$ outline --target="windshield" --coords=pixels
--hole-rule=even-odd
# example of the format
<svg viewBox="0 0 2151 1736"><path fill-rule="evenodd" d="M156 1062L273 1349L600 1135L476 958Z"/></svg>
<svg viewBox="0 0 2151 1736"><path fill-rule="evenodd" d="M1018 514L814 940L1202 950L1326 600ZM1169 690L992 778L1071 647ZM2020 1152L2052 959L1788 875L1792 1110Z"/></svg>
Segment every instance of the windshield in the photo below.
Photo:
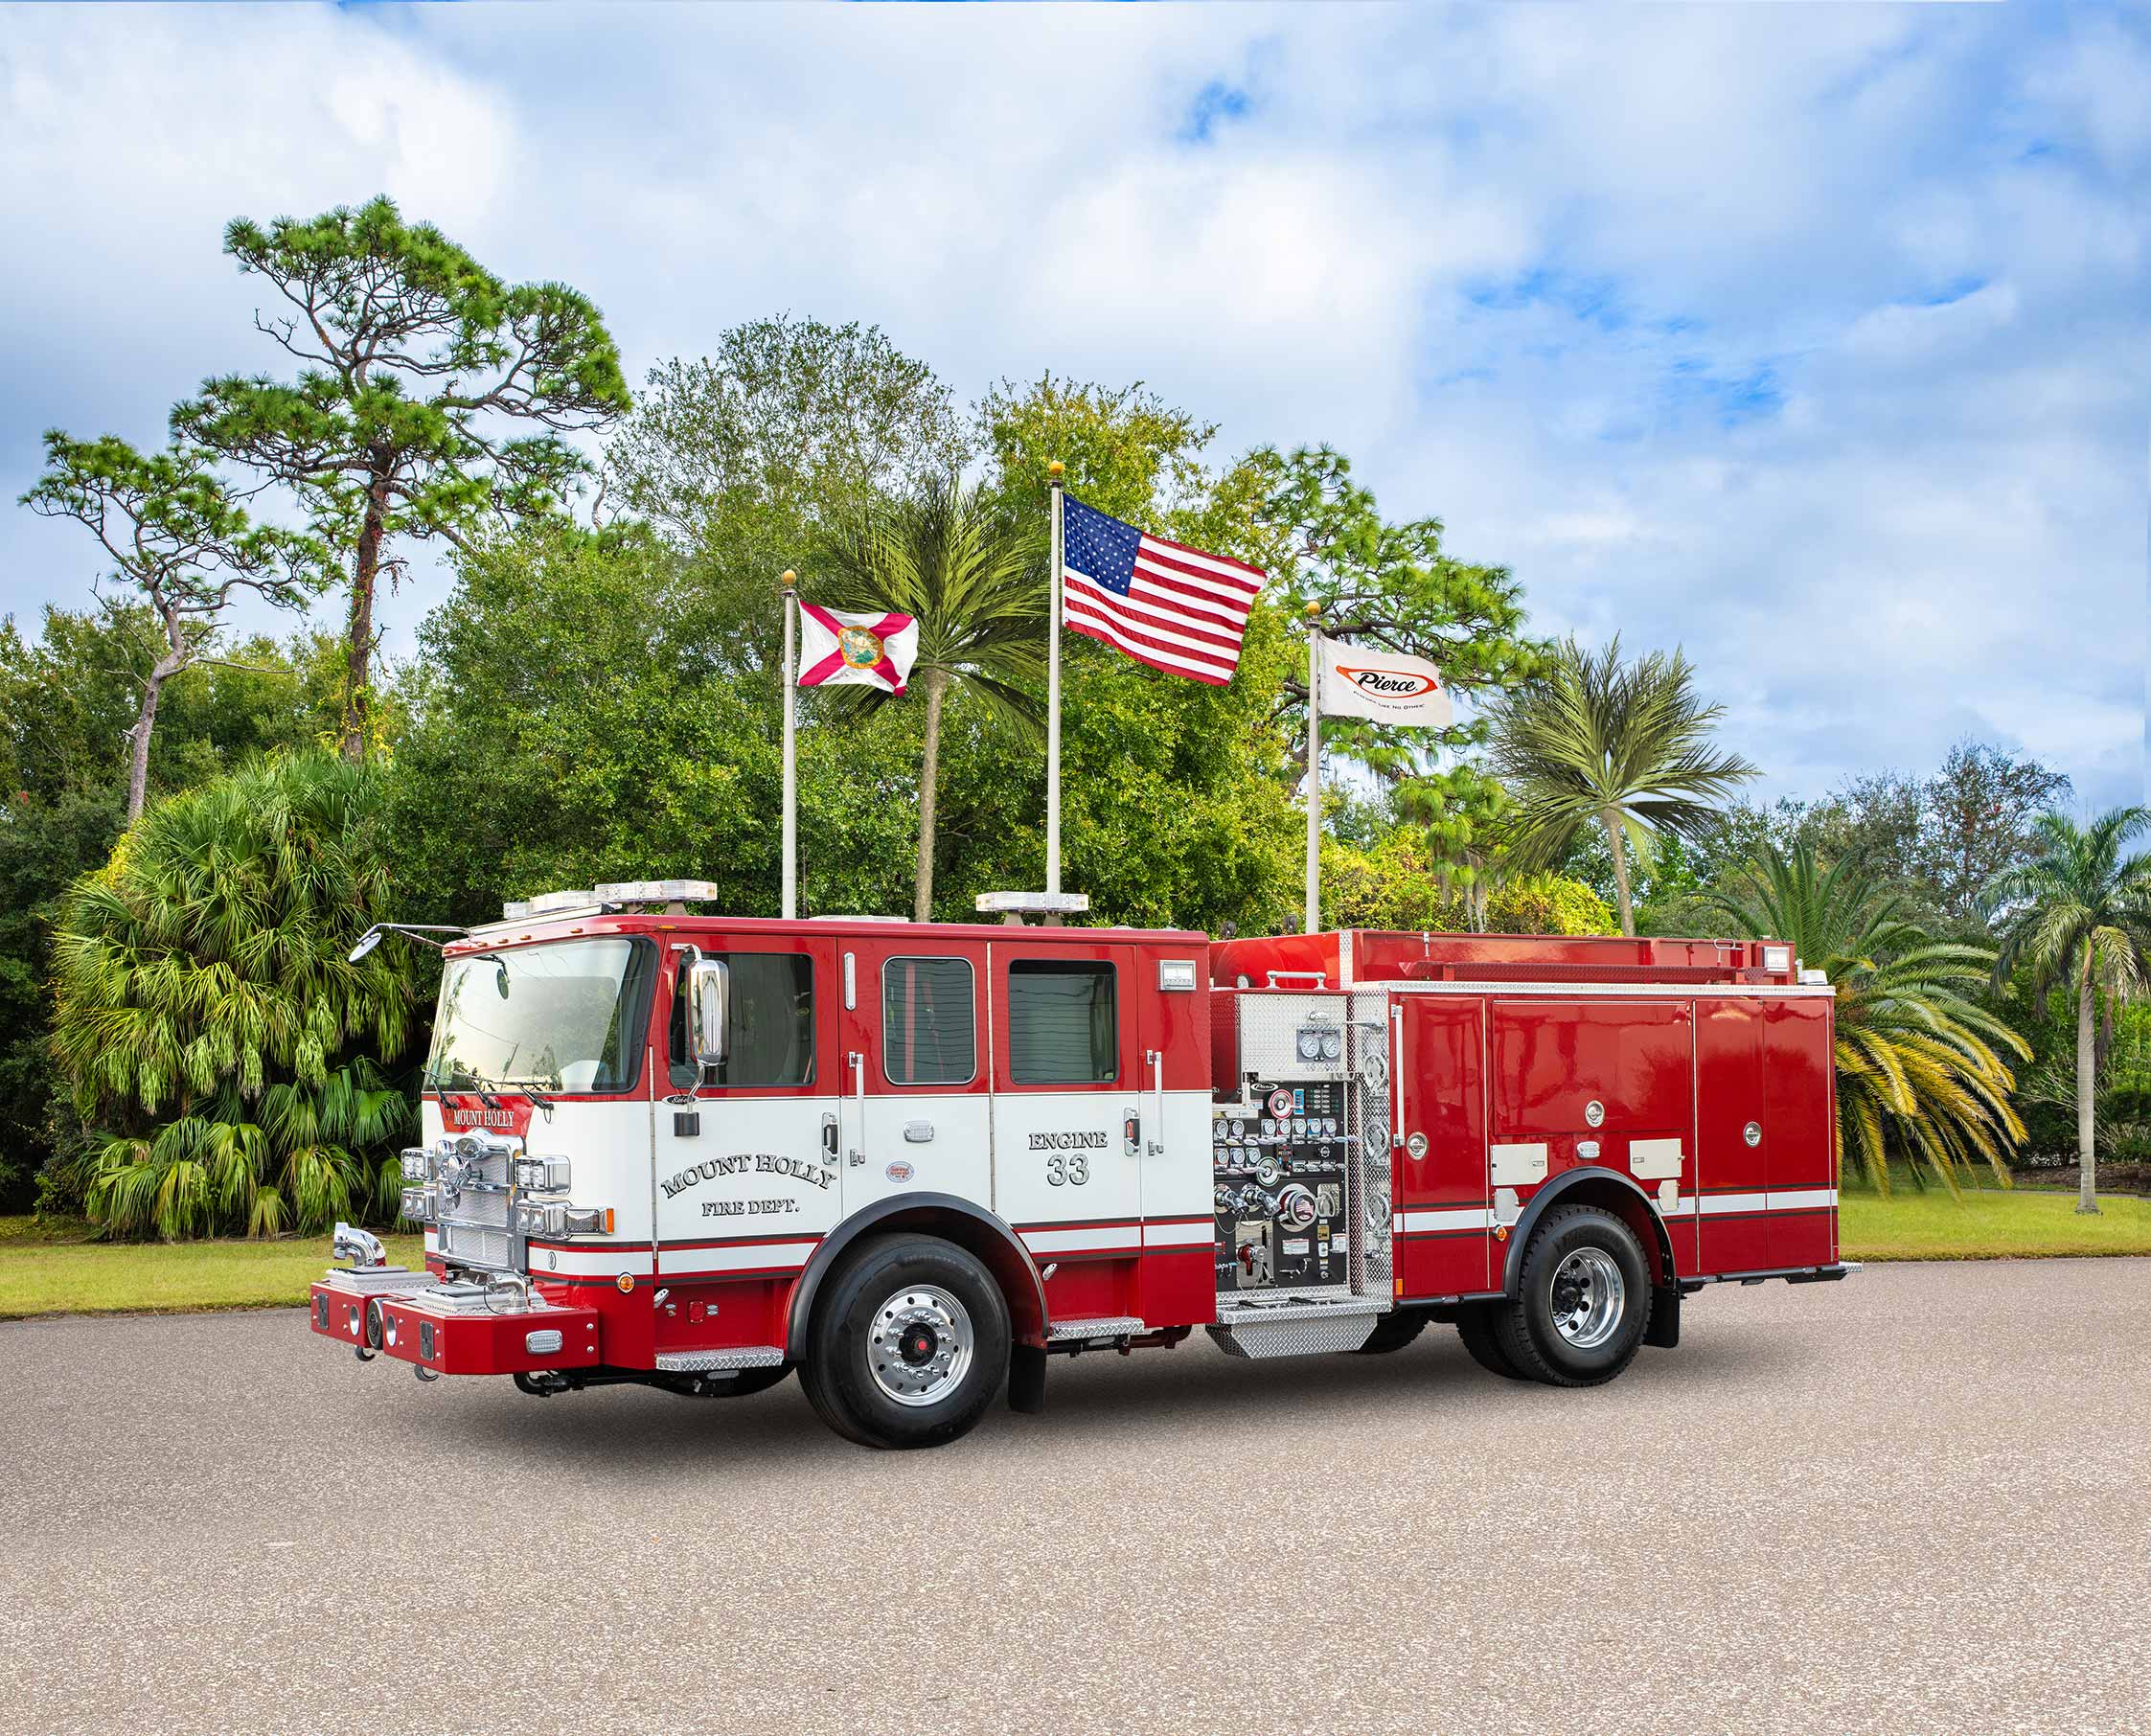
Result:
<svg viewBox="0 0 2151 1736"><path fill-rule="evenodd" d="M461 956L446 962L426 1076L425 1086L436 1091L522 1087L572 1093L625 1091L633 1082L647 987L635 941L606 937Z"/></svg>

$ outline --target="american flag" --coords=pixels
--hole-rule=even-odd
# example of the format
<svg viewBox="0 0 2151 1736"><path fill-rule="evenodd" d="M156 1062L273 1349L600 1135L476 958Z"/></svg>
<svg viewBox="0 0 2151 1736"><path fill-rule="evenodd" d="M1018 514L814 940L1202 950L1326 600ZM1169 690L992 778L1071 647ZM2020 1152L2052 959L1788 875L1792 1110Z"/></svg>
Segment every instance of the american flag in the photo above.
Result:
<svg viewBox="0 0 2151 1736"><path fill-rule="evenodd" d="M1137 528L1064 496L1063 602L1067 628L1100 641L1151 667L1215 685L1228 684L1236 668L1249 612L1266 576L1260 569L1141 533Z"/></svg>

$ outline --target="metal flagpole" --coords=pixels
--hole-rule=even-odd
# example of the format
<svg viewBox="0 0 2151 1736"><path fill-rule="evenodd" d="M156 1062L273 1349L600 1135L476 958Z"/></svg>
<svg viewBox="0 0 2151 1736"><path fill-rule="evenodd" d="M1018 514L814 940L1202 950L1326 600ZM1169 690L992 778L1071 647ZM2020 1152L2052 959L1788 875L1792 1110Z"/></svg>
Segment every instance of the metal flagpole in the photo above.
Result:
<svg viewBox="0 0 2151 1736"><path fill-rule="evenodd" d="M795 642L797 603L795 572L787 569L781 579L784 613L783 718L782 755L782 865L781 916L788 921L797 919L795 719L796 695Z"/></svg>
<svg viewBox="0 0 2151 1736"><path fill-rule="evenodd" d="M1304 931L1312 935L1320 929L1319 880L1319 848L1321 816L1319 776L1319 700L1322 670L1321 636L1316 624L1320 606L1310 602L1306 610L1308 623L1309 674L1307 738L1307 817Z"/></svg>
<svg viewBox="0 0 2151 1736"><path fill-rule="evenodd" d="M1061 893L1060 642L1062 614L1064 464L1057 460L1048 463L1051 505L1049 605L1047 765L1045 888L1048 894Z"/></svg>

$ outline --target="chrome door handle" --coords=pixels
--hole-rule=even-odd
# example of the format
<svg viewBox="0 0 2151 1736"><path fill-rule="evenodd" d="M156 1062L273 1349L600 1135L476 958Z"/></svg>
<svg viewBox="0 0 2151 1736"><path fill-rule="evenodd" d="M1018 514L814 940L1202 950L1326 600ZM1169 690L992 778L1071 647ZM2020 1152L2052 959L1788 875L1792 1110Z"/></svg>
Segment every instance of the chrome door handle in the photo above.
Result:
<svg viewBox="0 0 2151 1736"><path fill-rule="evenodd" d="M1392 1036L1390 1064L1394 1103L1391 1130L1391 1149L1401 1148L1406 1141L1403 1128L1404 1112L1404 1085L1402 1062L1402 1029L1403 1014L1401 1006L1393 1006L1391 1010Z"/></svg>
<svg viewBox="0 0 2151 1736"><path fill-rule="evenodd" d="M1149 1154L1162 1154L1164 1151L1165 1112L1165 1100L1162 1077L1162 1052L1155 1049L1146 1051L1146 1059L1152 1069L1156 1113L1155 1127L1157 1137L1146 1143Z"/></svg>
<svg viewBox="0 0 2151 1736"><path fill-rule="evenodd" d="M847 1053L847 1062L853 1070L858 1117L857 1131L858 1145L848 1151L849 1163L853 1166L862 1166L866 1160L863 1153L866 1099L864 1072L864 1057L862 1052L853 1051Z"/></svg>

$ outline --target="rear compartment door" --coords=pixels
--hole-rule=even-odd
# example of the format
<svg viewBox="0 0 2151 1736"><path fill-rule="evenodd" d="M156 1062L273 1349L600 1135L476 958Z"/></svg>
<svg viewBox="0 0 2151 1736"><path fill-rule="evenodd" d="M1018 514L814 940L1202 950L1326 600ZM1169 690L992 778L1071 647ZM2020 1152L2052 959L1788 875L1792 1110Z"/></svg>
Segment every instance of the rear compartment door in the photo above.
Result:
<svg viewBox="0 0 2151 1736"><path fill-rule="evenodd" d="M1701 1193L1698 1200L1701 1271L1714 1274L1767 1269L1774 1264L1770 1245L1767 1169L1771 1138L1765 1090L1765 1005L1752 996L1698 997L1697 1008L1697 1085Z"/></svg>
<svg viewBox="0 0 2151 1736"><path fill-rule="evenodd" d="M1677 1271L1692 1270L1696 1244L1685 1225L1696 1184L1694 1007L1685 997L1567 998L1545 996L1492 1002L1489 1179L1496 1223L1513 1222L1545 1180L1575 1167L1604 1168L1627 1177L1648 1197L1669 1231Z"/></svg>

